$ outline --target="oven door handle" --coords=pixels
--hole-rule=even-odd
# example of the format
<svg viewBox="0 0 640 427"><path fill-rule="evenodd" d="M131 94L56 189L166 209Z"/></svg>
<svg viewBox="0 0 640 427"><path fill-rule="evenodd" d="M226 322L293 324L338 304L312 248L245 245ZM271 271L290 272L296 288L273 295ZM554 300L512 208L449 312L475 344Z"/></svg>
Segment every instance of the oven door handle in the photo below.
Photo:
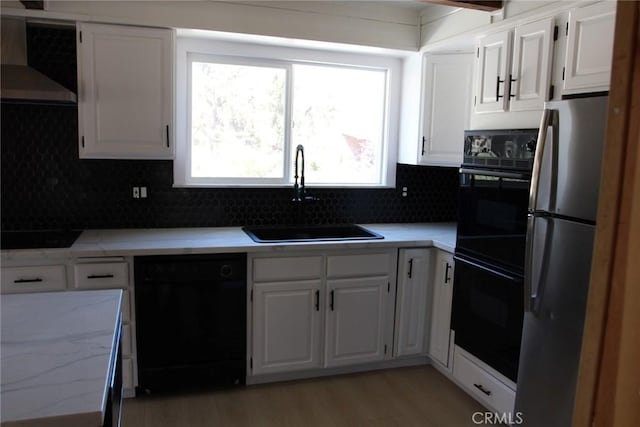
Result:
<svg viewBox="0 0 640 427"><path fill-rule="evenodd" d="M508 172L488 170L483 170L467 168L460 168L459 171L460 174L470 174L488 176L494 177L516 179L525 180L529 180L529 176L527 174L514 172Z"/></svg>
<svg viewBox="0 0 640 427"><path fill-rule="evenodd" d="M519 283L523 282L523 278L514 276L508 274L497 271L488 267L461 257L457 255L454 255L454 259L456 262L460 262L474 267L480 269L493 275L498 276L507 280L514 282Z"/></svg>

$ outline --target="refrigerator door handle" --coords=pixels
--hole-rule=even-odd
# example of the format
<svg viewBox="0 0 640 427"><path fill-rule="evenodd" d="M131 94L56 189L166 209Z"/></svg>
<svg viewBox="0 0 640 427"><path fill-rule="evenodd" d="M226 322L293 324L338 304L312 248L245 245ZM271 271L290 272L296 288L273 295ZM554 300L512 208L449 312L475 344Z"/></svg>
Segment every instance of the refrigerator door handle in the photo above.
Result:
<svg viewBox="0 0 640 427"><path fill-rule="evenodd" d="M545 229L542 244L541 243L542 251L541 256L536 256L536 247L535 243L536 239L536 219L549 219L546 215L538 213L529 213L527 221L527 233L525 259L524 290L524 312L536 312L541 300L543 291L541 284L547 269L548 257L551 250L550 245L549 234L553 234L553 226L550 220ZM534 259L540 260L537 266L538 276L537 280L534 280Z"/></svg>
<svg viewBox="0 0 640 427"><path fill-rule="evenodd" d="M527 231L526 238L525 259L524 284L524 304L523 308L525 313L532 311L532 289L533 261L535 225L535 217L533 214L529 214L527 220ZM533 182L532 187L533 189Z"/></svg>
<svg viewBox="0 0 640 427"><path fill-rule="evenodd" d="M529 212L536 212L539 189L540 176L547 137L548 128L552 125L553 110L545 108L543 111L539 130L532 170L532 174L529 198L529 203L528 208Z"/></svg>

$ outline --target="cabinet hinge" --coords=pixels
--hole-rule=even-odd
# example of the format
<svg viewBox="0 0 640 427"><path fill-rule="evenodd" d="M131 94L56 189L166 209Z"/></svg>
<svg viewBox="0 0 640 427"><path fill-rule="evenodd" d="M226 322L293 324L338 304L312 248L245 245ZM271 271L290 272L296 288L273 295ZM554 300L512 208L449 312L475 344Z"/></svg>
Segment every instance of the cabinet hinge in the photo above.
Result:
<svg viewBox="0 0 640 427"><path fill-rule="evenodd" d="M565 67L563 67L562 72L562 79L564 82L565 78Z"/></svg>
<svg viewBox="0 0 640 427"><path fill-rule="evenodd" d="M253 289L251 289L250 294L250 301L253 302Z"/></svg>
<svg viewBox="0 0 640 427"><path fill-rule="evenodd" d="M81 43L83 42L82 31L80 31L79 34L79 42Z"/></svg>
<svg viewBox="0 0 640 427"><path fill-rule="evenodd" d="M559 27L557 25L555 26L554 27L553 40L556 41L558 40Z"/></svg>
<svg viewBox="0 0 640 427"><path fill-rule="evenodd" d="M388 282L388 287L387 291L389 294L390 290L390 282Z"/></svg>
<svg viewBox="0 0 640 427"><path fill-rule="evenodd" d="M552 100L554 96L555 89L554 85L552 85L550 86L549 95L549 99Z"/></svg>
<svg viewBox="0 0 640 427"><path fill-rule="evenodd" d="M474 96L474 106L476 106L477 98L477 96Z"/></svg>
<svg viewBox="0 0 640 427"><path fill-rule="evenodd" d="M568 37L569 29L569 22L567 22L566 25L565 31L565 35L567 35Z"/></svg>
<svg viewBox="0 0 640 427"><path fill-rule="evenodd" d="M387 354L387 346L385 343L384 348L384 354Z"/></svg>
<svg viewBox="0 0 640 427"><path fill-rule="evenodd" d="M479 46L477 49L477 58L479 58Z"/></svg>
<svg viewBox="0 0 640 427"><path fill-rule="evenodd" d="M85 146L85 138L83 135L81 139L81 144L84 149Z"/></svg>
<svg viewBox="0 0 640 427"><path fill-rule="evenodd" d="M253 369L253 358L250 358L250 369Z"/></svg>

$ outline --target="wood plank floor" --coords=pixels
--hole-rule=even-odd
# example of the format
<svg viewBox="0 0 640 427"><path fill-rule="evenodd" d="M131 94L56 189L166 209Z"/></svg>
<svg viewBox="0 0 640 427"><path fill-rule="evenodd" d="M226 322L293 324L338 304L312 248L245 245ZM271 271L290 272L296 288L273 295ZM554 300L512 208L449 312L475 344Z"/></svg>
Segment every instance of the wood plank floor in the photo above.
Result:
<svg viewBox="0 0 640 427"><path fill-rule="evenodd" d="M398 426L449 427L474 426L471 416L476 411L485 411L479 404L430 366L420 366L322 378L251 386L242 388L169 396L155 396L124 399L122 427L131 427L278 426L304 427L377 426L391 427Z"/></svg>

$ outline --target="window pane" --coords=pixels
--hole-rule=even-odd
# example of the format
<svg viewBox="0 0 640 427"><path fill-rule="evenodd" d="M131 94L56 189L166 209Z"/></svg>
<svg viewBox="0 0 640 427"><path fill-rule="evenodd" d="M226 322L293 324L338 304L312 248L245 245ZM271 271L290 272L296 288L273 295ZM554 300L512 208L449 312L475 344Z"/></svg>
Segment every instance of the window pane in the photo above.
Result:
<svg viewBox="0 0 640 427"><path fill-rule="evenodd" d="M286 70L281 68L198 62L192 63L192 106L191 119L192 177L244 178L282 178L284 174L284 123Z"/></svg>
<svg viewBox="0 0 640 427"><path fill-rule="evenodd" d="M293 94L293 116L292 149L301 143L305 148L305 158L306 162L305 177L307 183L327 183L376 184L381 182L381 170L386 84L386 72L382 70L373 70L337 67L306 65L294 65L293 70L294 85Z"/></svg>

